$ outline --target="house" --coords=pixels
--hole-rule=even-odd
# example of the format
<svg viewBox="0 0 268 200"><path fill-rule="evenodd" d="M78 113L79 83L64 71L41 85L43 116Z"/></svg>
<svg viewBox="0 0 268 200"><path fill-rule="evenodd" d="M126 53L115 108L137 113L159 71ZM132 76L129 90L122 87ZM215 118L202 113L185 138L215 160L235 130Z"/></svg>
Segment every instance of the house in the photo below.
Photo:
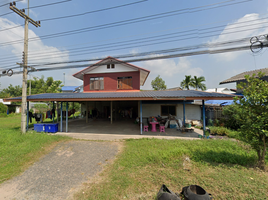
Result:
<svg viewBox="0 0 268 200"><path fill-rule="evenodd" d="M83 81L83 87L79 87L82 92L70 93L62 93L42 94L32 95L27 97L27 101L45 101L56 102L60 102L62 107L62 102L79 102L81 105L81 113L87 124L89 117L96 117L109 120L112 125L114 120L124 120L126 117L134 120L138 118L140 122L140 129L142 134L142 121L146 118L153 116L167 117L171 115L175 116L185 122L185 120L201 120L201 114L204 118L204 100L232 100L234 96L229 94L208 92L193 90L180 90L176 87L174 90L152 91L141 91L140 89L146 81L151 71L120 60L112 57L108 57L74 74L73 76ZM6 101L21 101L21 97L6 99ZM202 100L202 107L194 103L194 100ZM68 132L68 117L67 119L66 132ZM69 109L68 104L66 104L66 112ZM62 132L62 121L60 125Z"/></svg>
<svg viewBox="0 0 268 200"><path fill-rule="evenodd" d="M242 92L243 91L239 88L237 88L237 86L241 83L246 83L245 75L253 76L251 75L255 74L255 77L258 77L258 73L260 72L264 73L264 76L260 79L267 81L268 81L268 68L263 68L261 69L249 71L244 72L236 75L232 77L221 82L219 83L222 84L232 83L234 82L236 83L236 89L237 89L236 93L241 94Z"/></svg>
<svg viewBox="0 0 268 200"><path fill-rule="evenodd" d="M77 91L76 90L77 86L64 86L61 88L63 93L68 93Z"/></svg>

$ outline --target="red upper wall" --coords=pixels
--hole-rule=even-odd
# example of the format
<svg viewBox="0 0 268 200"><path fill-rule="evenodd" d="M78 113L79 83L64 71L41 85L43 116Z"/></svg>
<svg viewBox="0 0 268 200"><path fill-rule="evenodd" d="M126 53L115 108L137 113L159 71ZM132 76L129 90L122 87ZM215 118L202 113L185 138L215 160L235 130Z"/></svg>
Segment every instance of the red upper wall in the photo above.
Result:
<svg viewBox="0 0 268 200"><path fill-rule="evenodd" d="M140 71L137 71L133 72L128 72L110 73L91 74L85 74L84 77L84 92L94 92L98 91L102 92L111 91L125 91L140 90ZM131 90L127 90L117 89L117 78L120 77L128 77L131 76L132 78L132 85L133 89ZM90 86L89 85L91 76L92 77L103 77L104 79L104 90L90 90Z"/></svg>

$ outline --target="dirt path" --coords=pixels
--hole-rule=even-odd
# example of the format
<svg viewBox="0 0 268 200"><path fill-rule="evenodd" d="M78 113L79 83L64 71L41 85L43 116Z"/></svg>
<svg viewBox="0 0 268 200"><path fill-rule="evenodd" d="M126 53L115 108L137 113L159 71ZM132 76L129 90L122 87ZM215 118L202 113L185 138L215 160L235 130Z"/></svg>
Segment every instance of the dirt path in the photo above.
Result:
<svg viewBox="0 0 268 200"><path fill-rule="evenodd" d="M114 159L119 149L117 143L107 142L77 141L72 141L67 143L62 143L56 146L52 151L52 152L45 156L39 161L32 166L21 175L0 185L0 199L9 200L9 199L24 200L37 200L47 199L51 200L56 199L70 199L75 191L81 187L82 183L87 181L92 177L97 174L108 161Z"/></svg>

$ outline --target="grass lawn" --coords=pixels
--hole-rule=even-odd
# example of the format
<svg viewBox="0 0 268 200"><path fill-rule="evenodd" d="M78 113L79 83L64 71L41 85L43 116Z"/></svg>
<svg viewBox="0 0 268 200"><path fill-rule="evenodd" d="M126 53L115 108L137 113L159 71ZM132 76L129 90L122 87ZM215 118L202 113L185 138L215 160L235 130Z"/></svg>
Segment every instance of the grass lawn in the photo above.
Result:
<svg viewBox="0 0 268 200"><path fill-rule="evenodd" d="M112 165L107 166L101 174L89 183L85 184L84 189L76 194L76 199L108 199L112 200L123 199L154 199L162 184L166 184L173 192L180 192L182 187L194 184L199 185L213 195L214 199L233 199L237 200L256 199L268 199L268 173L264 172L252 167L257 158L256 153L248 146L243 143L229 140L193 140L195 141L182 140L138 139L140 140L126 140L122 151ZM268 156L266 156L266 163L268 160Z"/></svg>
<svg viewBox="0 0 268 200"><path fill-rule="evenodd" d="M22 172L33 163L38 160L41 156L46 154L53 147L60 141L69 140L69 138L60 136L52 136L52 135L36 133L32 131L27 132L27 134L20 134L20 124L21 116L12 114L7 117L0 118L0 183L13 177L20 174ZM31 128L34 125L30 124Z"/></svg>

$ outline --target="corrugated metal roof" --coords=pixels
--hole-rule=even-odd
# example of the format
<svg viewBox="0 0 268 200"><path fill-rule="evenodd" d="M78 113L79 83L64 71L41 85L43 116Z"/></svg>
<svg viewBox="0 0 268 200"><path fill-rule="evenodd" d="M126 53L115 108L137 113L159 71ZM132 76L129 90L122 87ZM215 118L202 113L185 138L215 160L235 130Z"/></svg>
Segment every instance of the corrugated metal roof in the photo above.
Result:
<svg viewBox="0 0 268 200"><path fill-rule="evenodd" d="M255 74L255 77L258 77L258 73L261 72L262 72L266 75L263 76L268 76L268 68L265 68L261 69L249 71L244 72L234 76L219 83L222 84L223 84L235 82L243 80L245 80L245 75L253 76L251 75Z"/></svg>
<svg viewBox="0 0 268 200"><path fill-rule="evenodd" d="M128 100L134 99L136 100L143 99L143 100L147 98L151 100L152 99L156 100L173 98L180 99L185 99L189 98L204 99L231 99L235 96L221 93L214 93L192 90L179 90L177 91L151 91L129 92L108 92L86 93L49 93L33 95L27 97L27 101L36 100L53 100L62 99L60 100L69 99L81 100L92 99L90 100L99 99L103 99L105 102L105 99L112 99L117 100L115 99ZM5 100L7 101L16 101L21 100L21 97L11 98Z"/></svg>

